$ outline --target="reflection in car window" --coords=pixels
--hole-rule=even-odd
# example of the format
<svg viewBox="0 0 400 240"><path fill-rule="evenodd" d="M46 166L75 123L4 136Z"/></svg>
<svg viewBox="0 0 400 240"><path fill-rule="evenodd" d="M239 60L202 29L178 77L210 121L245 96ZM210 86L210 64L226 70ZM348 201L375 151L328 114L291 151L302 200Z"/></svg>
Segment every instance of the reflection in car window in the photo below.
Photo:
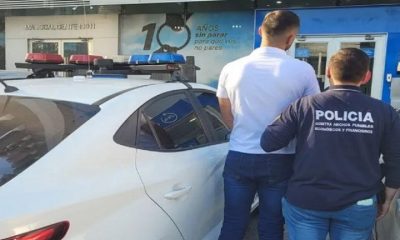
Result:
<svg viewBox="0 0 400 240"><path fill-rule="evenodd" d="M158 130L160 140L157 140L150 125L150 122L148 118L143 114L140 115L139 124L140 128L139 135L139 146L140 146L146 149L158 149L161 144L161 143L158 143L158 141L162 141L163 146L164 144L164 148L172 148L167 145L171 145L171 139L165 140L161 137L166 137L166 134L161 134L162 130ZM157 127L157 125L153 125L154 131Z"/></svg>
<svg viewBox="0 0 400 240"><path fill-rule="evenodd" d="M99 111L99 107L90 105L61 101L55 101L43 99L8 96L0 96L0 186L19 174L44 155L85 122Z"/></svg>
<svg viewBox="0 0 400 240"><path fill-rule="evenodd" d="M139 148L150 149L154 149L158 148L163 149L171 149L180 150L194 147L208 143L208 140L202 127L197 115L194 110L192 105L187 98L185 94L180 93L157 100L146 107L142 110L139 120L140 131L137 144Z"/></svg>
<svg viewBox="0 0 400 240"><path fill-rule="evenodd" d="M220 111L219 104L215 94L210 92L196 92L195 94L198 100L202 106L212 125L213 129L216 134L217 142L223 142L228 140L229 131L227 127L223 121L222 118Z"/></svg>

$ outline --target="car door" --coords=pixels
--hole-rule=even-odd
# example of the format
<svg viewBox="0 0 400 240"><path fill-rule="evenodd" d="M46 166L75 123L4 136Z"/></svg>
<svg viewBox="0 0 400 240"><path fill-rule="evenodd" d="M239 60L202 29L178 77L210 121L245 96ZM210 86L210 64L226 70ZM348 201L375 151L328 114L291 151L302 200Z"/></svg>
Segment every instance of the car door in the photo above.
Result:
<svg viewBox="0 0 400 240"><path fill-rule="evenodd" d="M138 126L136 136L136 145L138 149L136 155L136 167L148 195L171 219L180 231L183 239L193 239L216 238L223 215L223 192L222 171L226 154L228 150L225 138L228 132L227 128L220 122L222 126L219 133L216 132L204 109L207 107L218 114L217 101L214 93L210 93L211 100L202 97L204 103L200 103L198 96L192 94L187 90L165 94L150 101L141 108L138 113ZM226 134L221 142L217 140L217 134ZM214 103L210 104L213 99Z"/></svg>

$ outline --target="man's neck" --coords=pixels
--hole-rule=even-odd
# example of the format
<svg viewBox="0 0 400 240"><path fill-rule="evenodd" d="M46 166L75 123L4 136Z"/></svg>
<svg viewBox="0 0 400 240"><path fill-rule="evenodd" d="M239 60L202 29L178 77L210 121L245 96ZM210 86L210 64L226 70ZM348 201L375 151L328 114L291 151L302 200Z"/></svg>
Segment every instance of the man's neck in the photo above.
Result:
<svg viewBox="0 0 400 240"><path fill-rule="evenodd" d="M286 51L285 48L286 47L282 45L284 44L279 44L271 42L264 40L262 40L260 47L269 47L278 48L283 50Z"/></svg>
<svg viewBox="0 0 400 240"><path fill-rule="evenodd" d="M331 80L330 84L333 85L344 85L351 86L360 87L361 85L361 83L360 82L356 83L352 82L346 82L335 80Z"/></svg>

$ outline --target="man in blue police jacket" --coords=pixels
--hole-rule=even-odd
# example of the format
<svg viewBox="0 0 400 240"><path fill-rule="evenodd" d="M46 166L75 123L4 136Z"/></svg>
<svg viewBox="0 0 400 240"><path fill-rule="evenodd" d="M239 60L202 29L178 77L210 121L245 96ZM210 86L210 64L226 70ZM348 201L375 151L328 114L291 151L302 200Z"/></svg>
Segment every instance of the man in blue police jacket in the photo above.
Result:
<svg viewBox="0 0 400 240"><path fill-rule="evenodd" d="M328 91L312 96L301 98L289 106L264 132L261 139L261 147L266 151L273 151L286 145L296 136L297 144L292 176L289 181L286 196L283 200L283 212L286 222L290 239L303 240L325 240L327 234L334 240L369 240L376 217L380 219L386 214L396 191L400 186L400 117L391 106L361 93L360 85L368 82L371 76L369 69L369 57L362 51L354 47L341 50L331 58L327 72L331 85ZM376 196L380 189L382 176L379 161L381 153L385 164L385 193L386 199L378 208Z"/></svg>

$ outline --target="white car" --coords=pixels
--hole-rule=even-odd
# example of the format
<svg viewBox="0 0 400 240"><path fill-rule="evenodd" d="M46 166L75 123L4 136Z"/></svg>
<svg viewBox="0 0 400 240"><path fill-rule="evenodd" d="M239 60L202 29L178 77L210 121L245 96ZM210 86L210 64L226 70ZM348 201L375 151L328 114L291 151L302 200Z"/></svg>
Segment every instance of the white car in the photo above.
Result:
<svg viewBox="0 0 400 240"><path fill-rule="evenodd" d="M57 240L61 239L78 240L112 240L127 239L150 240L167 239L176 240L217 239L223 216L223 184L222 173L225 157L228 151L227 138L229 131L221 119L214 88L199 84L149 80L147 76L136 76L124 79L77 77L18 80L6 81L7 85L19 89L5 92L5 88L0 87L0 239L37 240Z"/></svg>

